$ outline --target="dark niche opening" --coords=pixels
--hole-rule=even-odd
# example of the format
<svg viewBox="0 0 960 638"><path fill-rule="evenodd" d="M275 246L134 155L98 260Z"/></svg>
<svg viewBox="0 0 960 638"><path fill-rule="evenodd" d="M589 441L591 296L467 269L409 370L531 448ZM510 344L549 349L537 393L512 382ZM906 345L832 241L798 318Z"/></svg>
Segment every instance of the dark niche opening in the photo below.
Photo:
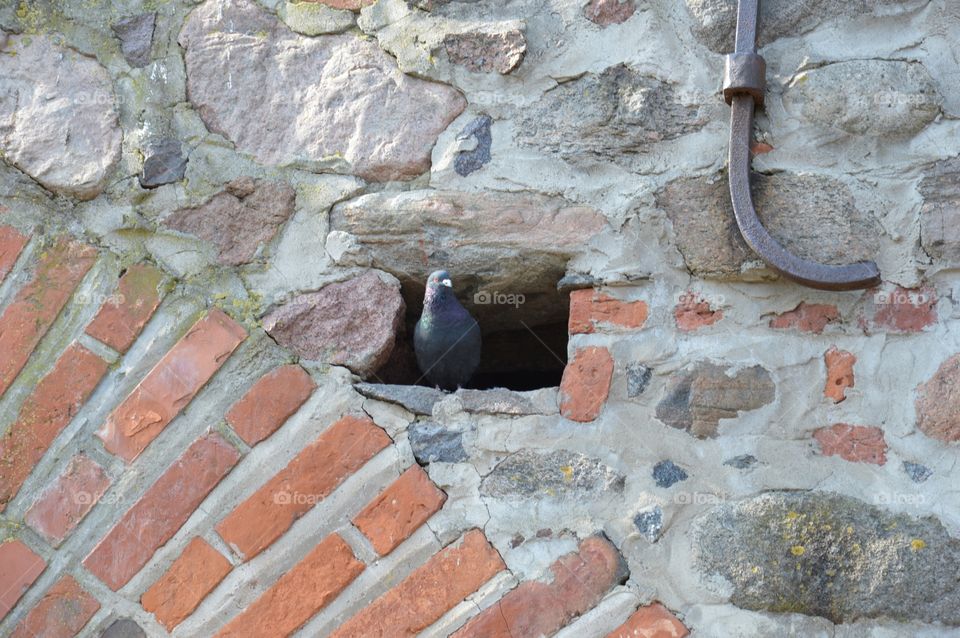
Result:
<svg viewBox="0 0 960 638"><path fill-rule="evenodd" d="M482 390L496 388L523 391L559 386L567 358L569 293L556 291L518 292L489 290L482 286L477 277L463 276L453 279L458 299L479 323L482 335L482 350L480 366L467 388ZM402 291L407 307L406 316L391 357L368 381L378 383L430 386L418 368L413 348L412 334L422 311L424 288L423 282L402 278Z"/></svg>

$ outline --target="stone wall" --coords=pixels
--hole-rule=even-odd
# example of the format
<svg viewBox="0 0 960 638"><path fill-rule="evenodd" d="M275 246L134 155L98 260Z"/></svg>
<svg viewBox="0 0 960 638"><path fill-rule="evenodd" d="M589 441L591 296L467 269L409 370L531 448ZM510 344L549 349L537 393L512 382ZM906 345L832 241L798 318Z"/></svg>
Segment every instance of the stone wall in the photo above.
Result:
<svg viewBox="0 0 960 638"><path fill-rule="evenodd" d="M960 432L960 159L960 8L950 0L764 0L759 38L768 66L769 93L754 134L755 200L766 227L797 254L832 263L874 258L884 281L872 291L821 293L778 279L743 243L733 221L724 174L729 110L719 95L723 53L733 48L734 0L173 0L9 0L0 14L0 636L562 636L955 636L960 630L960 499L954 486ZM464 389L452 394L383 380L413 380L410 338L428 271L447 268L465 305L482 323L487 378L510 379L511 370L563 370L558 385L529 391Z"/></svg>

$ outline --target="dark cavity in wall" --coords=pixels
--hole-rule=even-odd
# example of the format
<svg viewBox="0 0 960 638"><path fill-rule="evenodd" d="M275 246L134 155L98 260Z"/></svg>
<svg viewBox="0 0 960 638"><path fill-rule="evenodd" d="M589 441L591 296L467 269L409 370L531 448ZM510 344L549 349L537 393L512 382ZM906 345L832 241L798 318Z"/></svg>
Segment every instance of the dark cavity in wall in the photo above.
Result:
<svg viewBox="0 0 960 638"><path fill-rule="evenodd" d="M473 389L505 388L520 391L559 386L567 358L569 294L554 290L523 294L486 291L476 277L464 276L455 282L458 299L480 324L483 342L480 367L467 387ZM423 307L424 284L404 277L401 281L407 313L392 355L386 364L369 380L373 382L410 385L430 385L418 369L413 348L412 336Z"/></svg>

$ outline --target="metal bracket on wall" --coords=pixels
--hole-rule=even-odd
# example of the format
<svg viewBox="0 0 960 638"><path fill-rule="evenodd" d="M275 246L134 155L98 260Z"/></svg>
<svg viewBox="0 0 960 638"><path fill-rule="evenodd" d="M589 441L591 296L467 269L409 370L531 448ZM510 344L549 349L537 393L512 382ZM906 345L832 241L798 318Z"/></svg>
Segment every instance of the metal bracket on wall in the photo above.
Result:
<svg viewBox="0 0 960 638"><path fill-rule="evenodd" d="M735 52L727 56L723 91L725 100L732 106L729 152L729 185L736 222L747 244L772 268L788 278L808 287L827 290L847 290L869 288L880 283L879 269L873 261L866 261L843 265L828 265L801 258L788 250L769 234L758 218L751 196L750 170L750 149L755 105L763 106L765 85L765 61L756 51L759 0L739 0L738 9Z"/></svg>

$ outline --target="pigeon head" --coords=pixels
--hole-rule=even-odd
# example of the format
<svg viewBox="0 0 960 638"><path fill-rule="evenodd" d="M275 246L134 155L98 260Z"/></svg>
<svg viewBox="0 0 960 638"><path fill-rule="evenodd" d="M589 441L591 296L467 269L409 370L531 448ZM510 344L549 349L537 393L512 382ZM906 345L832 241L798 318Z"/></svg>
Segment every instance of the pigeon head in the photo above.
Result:
<svg viewBox="0 0 960 638"><path fill-rule="evenodd" d="M446 270L438 270L430 274L427 280L424 301L424 306L435 306L442 303L446 300L454 297L451 278Z"/></svg>

